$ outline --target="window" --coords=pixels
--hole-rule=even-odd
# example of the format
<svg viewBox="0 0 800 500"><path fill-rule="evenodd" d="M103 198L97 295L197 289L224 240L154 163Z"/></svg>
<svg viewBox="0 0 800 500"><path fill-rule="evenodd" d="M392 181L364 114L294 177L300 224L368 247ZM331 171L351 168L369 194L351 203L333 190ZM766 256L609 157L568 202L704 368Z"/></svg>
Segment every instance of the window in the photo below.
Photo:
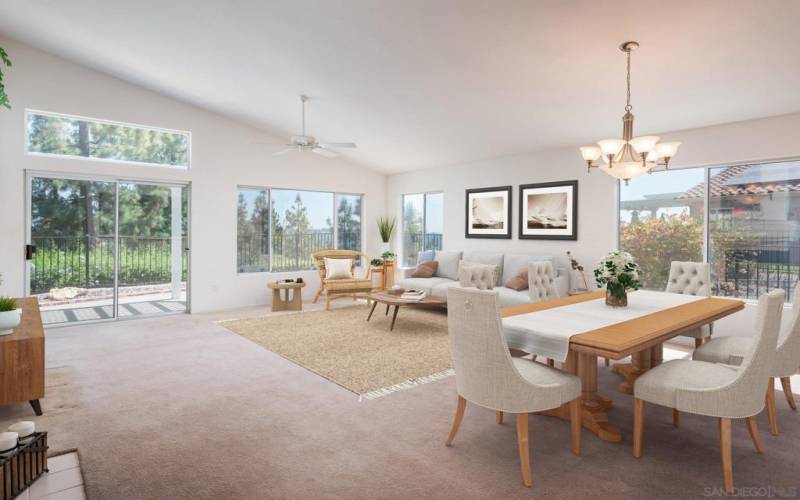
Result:
<svg viewBox="0 0 800 500"><path fill-rule="evenodd" d="M621 185L620 210L620 248L633 254L643 269L643 284L646 288L664 289L670 260L708 261L712 266L712 294L753 299L766 292L778 288L786 289L787 299L791 301L794 287L800 277L800 161L747 164L659 172L638 179L626 187ZM704 215L707 211L707 229L704 225ZM707 175L708 185L703 181Z"/></svg>
<svg viewBox="0 0 800 500"><path fill-rule="evenodd" d="M272 271L277 272L314 269L311 254L319 250L335 248L361 251L361 218L362 196L358 195L324 192L240 187L238 195L237 267L239 273Z"/></svg>
<svg viewBox="0 0 800 500"><path fill-rule="evenodd" d="M188 169L190 161L190 133L160 129L37 111L28 110L26 114L26 149L29 154L60 156L146 164Z"/></svg>
<svg viewBox="0 0 800 500"><path fill-rule="evenodd" d="M402 257L404 266L412 266L416 264L419 252L426 250L442 250L443 220L443 192L435 193L420 193L403 195L402 200Z"/></svg>

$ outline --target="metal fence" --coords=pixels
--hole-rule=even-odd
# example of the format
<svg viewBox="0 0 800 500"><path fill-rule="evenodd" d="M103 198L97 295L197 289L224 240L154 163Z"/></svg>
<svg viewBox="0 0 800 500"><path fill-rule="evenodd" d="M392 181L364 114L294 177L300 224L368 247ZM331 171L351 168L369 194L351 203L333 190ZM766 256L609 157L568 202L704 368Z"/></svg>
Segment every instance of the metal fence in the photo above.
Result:
<svg viewBox="0 0 800 500"><path fill-rule="evenodd" d="M712 262L718 259L722 260L716 268L721 271L715 281L715 294L745 298L756 299L760 295L774 289L784 289L787 294L787 301L792 301L794 288L800 277L800 241L787 235L760 238L758 242L747 245L737 245L724 251L718 256L712 258Z"/></svg>
<svg viewBox="0 0 800 500"><path fill-rule="evenodd" d="M416 265L419 252L426 250L442 250L442 234L438 233L403 233L403 266L412 266Z"/></svg>
<svg viewBox="0 0 800 500"><path fill-rule="evenodd" d="M286 233L278 233L273 235L271 249L268 235L254 237L240 236L237 241L237 267L240 272L263 272L270 271L270 253L271 255L271 272L281 272L314 269L314 264L310 254L322 250L335 248L361 251L361 231L345 232L337 232L337 243L334 247L334 236L332 231L320 232Z"/></svg>
<svg viewBox="0 0 800 500"><path fill-rule="evenodd" d="M32 293L44 293L53 288L71 287L88 288L110 287L114 285L115 241L114 236L94 236L60 237L38 236L32 238L32 244L36 246L31 265L30 282ZM146 237L119 236L119 286L170 283L172 276L172 239L168 237ZM188 268L187 240L182 238L182 280L186 281Z"/></svg>

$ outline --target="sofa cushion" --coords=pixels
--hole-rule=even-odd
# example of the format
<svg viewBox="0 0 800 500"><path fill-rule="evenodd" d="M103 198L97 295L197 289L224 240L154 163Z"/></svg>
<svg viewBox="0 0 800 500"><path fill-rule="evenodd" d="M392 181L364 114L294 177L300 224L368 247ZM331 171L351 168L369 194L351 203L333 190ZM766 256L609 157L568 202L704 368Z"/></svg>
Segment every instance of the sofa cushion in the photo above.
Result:
<svg viewBox="0 0 800 500"><path fill-rule="evenodd" d="M420 251L418 254L417 258L417 262L418 264L429 261L433 261L435 257L435 251L433 250L427 250L425 251Z"/></svg>
<svg viewBox="0 0 800 500"><path fill-rule="evenodd" d="M420 263L411 275L412 278L432 278L435 272L438 267L438 262L433 260Z"/></svg>
<svg viewBox="0 0 800 500"><path fill-rule="evenodd" d="M438 268L434 275L435 277L446 278L452 280L458 280L458 268L461 257L461 252L443 251L435 251L434 260L438 261Z"/></svg>
<svg viewBox="0 0 800 500"><path fill-rule="evenodd" d="M454 287L460 287L459 281L454 281L448 280L448 281L436 285L432 287L431 294L433 296L445 299L447 298L447 292L449 288Z"/></svg>
<svg viewBox="0 0 800 500"><path fill-rule="evenodd" d="M497 287L494 289L498 294L498 302L501 308L531 303L531 298L527 291L518 291L505 287Z"/></svg>
<svg viewBox="0 0 800 500"><path fill-rule="evenodd" d="M501 283L504 283L519 273L522 269L526 269L529 263L541 261L553 261L552 256L546 255L514 254L505 254L504 258Z"/></svg>
<svg viewBox="0 0 800 500"><path fill-rule="evenodd" d="M483 264L471 263L466 263L466 261L461 261L459 272L459 282L462 287L474 287L483 290L491 289L495 288L497 272L496 266Z"/></svg>
<svg viewBox="0 0 800 500"><path fill-rule="evenodd" d="M425 292L430 294L432 288L443 283L454 282L445 278L440 278L435 277L431 278L406 278L398 280L395 285L405 289L413 289L424 290Z"/></svg>
<svg viewBox="0 0 800 500"><path fill-rule="evenodd" d="M520 291L525 290L529 288L528 272L528 268L524 268L518 273L510 279L503 283L504 287L512 289L516 291Z"/></svg>
<svg viewBox="0 0 800 500"><path fill-rule="evenodd" d="M496 287L502 284L500 281L503 275L503 268L504 256L502 253L475 251L464 251L462 258L462 262L471 262L496 266Z"/></svg>

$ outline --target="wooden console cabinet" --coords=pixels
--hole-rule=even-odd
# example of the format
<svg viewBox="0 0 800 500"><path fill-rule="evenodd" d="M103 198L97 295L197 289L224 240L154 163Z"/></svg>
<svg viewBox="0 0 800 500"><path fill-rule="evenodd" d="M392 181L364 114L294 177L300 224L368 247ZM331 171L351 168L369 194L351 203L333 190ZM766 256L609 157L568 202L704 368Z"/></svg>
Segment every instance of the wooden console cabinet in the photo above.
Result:
<svg viewBox="0 0 800 500"><path fill-rule="evenodd" d="M0 405L4 405L27 401L30 403L36 415L42 415L39 399L44 398L45 380L45 340L38 302L35 298L16 299L18 307L22 309L22 320L11 335L0 336Z"/></svg>

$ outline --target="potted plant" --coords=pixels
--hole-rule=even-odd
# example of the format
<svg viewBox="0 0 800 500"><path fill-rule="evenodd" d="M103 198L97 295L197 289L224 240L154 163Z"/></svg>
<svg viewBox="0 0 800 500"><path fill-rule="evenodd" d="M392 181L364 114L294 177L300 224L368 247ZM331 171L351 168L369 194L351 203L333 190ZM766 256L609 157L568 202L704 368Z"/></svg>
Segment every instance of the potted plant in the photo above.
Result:
<svg viewBox="0 0 800 500"><path fill-rule="evenodd" d="M383 244L381 248L385 251L389 250L389 245L391 237L396 225L396 219L393 217L378 217L377 222L379 233Z"/></svg>
<svg viewBox="0 0 800 500"><path fill-rule="evenodd" d="M3 65L10 68L12 64L5 50L0 46L0 106L11 109L10 102L8 96L5 91L2 68Z"/></svg>
<svg viewBox="0 0 800 500"><path fill-rule="evenodd" d="M384 259L375 258L371 259L370 263L372 267L377 268L382 268L384 264Z"/></svg>
<svg viewBox="0 0 800 500"><path fill-rule="evenodd" d="M16 326L20 323L21 319L22 309L17 308L15 299L8 297L0 297L0 335L7 335L11 334Z"/></svg>
<svg viewBox="0 0 800 500"><path fill-rule="evenodd" d="M624 307L628 305L626 292L630 289L638 289L640 285L640 275L639 268L630 253L620 251L613 251L605 256L594 271L596 282L600 287L605 286L606 290L606 304L613 307Z"/></svg>
<svg viewBox="0 0 800 500"><path fill-rule="evenodd" d="M396 254L390 251L386 251L382 253L382 257L384 261L392 261L396 258Z"/></svg>

